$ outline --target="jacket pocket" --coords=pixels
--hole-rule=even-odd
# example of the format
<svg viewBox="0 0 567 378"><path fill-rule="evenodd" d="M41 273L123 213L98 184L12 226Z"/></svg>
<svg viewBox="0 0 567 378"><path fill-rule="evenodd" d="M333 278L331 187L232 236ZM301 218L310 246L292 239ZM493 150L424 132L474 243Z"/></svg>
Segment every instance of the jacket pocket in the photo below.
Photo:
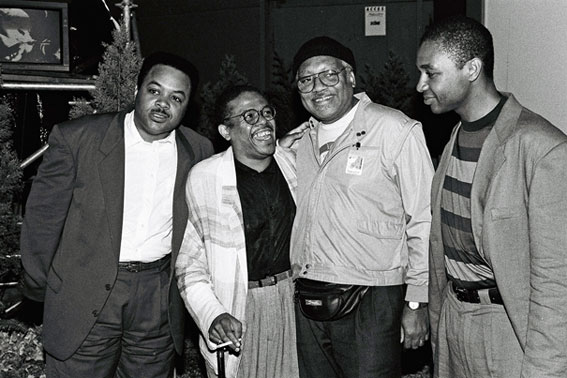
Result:
<svg viewBox="0 0 567 378"><path fill-rule="evenodd" d="M514 218L518 217L521 213L521 209L518 207L501 207L497 208L493 208L490 210L491 218L492 221Z"/></svg>
<svg viewBox="0 0 567 378"><path fill-rule="evenodd" d="M402 223L390 222L385 222L366 220L359 220L357 223L357 227L359 232L378 238L385 239L401 239L404 232L404 226Z"/></svg>
<svg viewBox="0 0 567 378"><path fill-rule="evenodd" d="M52 267L49 272L48 275L47 280L47 284L49 288L56 293L58 293L61 287L62 281L60 277Z"/></svg>

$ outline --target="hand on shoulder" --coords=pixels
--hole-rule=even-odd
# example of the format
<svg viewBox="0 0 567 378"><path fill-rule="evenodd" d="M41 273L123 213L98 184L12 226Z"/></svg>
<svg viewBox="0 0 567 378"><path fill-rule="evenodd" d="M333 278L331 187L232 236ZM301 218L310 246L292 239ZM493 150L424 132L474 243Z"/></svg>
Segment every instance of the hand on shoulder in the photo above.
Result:
<svg viewBox="0 0 567 378"><path fill-rule="evenodd" d="M296 141L302 138L304 134L308 131L310 127L310 123L307 121L301 124L297 127L291 130L285 135L282 138L278 139L278 146L285 148L291 148Z"/></svg>

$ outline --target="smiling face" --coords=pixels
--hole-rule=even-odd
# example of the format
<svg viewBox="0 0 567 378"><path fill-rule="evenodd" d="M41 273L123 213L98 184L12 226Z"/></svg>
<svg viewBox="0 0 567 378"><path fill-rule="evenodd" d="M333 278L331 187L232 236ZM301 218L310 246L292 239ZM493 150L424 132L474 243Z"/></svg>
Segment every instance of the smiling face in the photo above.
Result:
<svg viewBox="0 0 567 378"><path fill-rule="evenodd" d="M144 79L140 88L137 88L135 104L134 119L135 124L141 136L144 140L149 142L165 138L173 130L179 126L185 114L188 105L191 87L190 77L178 69L163 64L159 64L151 68Z"/></svg>
<svg viewBox="0 0 567 378"><path fill-rule="evenodd" d="M219 131L224 138L230 142L236 159L242 163L252 168L259 170L263 170L269 163L275 151L276 129L275 119L267 120L260 114L257 124L252 125L248 124L242 116L235 117L224 120L223 124L219 125ZM230 117L241 114L247 110L254 109L259 112L268 104L267 100L261 95L255 92L243 92L227 104L227 112L226 116Z"/></svg>
<svg viewBox="0 0 567 378"><path fill-rule="evenodd" d="M313 90L309 93L300 93L301 100L307 111L317 119L325 124L333 123L343 117L353 107L353 89L355 85L355 76L351 69L347 68L339 74L339 82L334 86L326 86L316 77ZM319 73L323 71L332 70L339 73L344 67L343 62L339 59L329 56L315 56L306 60L300 65L297 76L299 78Z"/></svg>
<svg viewBox="0 0 567 378"><path fill-rule="evenodd" d="M418 92L423 94L425 104L430 106L432 112L436 114L444 113L453 110L461 115L468 105L470 96L471 84L469 77L467 63L461 69L457 65L446 52L441 49L438 44L429 41L423 43L420 47L418 51L416 64L420 72L420 77L416 88Z"/></svg>

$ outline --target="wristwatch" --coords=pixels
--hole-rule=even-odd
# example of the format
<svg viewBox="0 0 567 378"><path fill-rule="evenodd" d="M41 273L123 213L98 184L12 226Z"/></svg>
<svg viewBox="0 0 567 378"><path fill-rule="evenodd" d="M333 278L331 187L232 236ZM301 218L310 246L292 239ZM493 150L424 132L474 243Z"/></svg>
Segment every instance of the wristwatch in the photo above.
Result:
<svg viewBox="0 0 567 378"><path fill-rule="evenodd" d="M427 307L428 303L417 302L411 301L406 301L406 304L410 310L414 311L421 308Z"/></svg>

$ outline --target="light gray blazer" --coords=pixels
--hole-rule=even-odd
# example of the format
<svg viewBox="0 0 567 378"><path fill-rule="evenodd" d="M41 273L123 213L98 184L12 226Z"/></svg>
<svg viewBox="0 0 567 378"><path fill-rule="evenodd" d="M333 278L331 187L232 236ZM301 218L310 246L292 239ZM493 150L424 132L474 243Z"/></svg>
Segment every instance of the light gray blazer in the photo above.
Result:
<svg viewBox="0 0 567 378"><path fill-rule="evenodd" d="M567 136L540 116L521 106L512 95L504 94L509 97L482 148L472 185L471 198L471 221L476 246L492 267L498 288L502 296L505 308L518 340L523 350L522 377L565 377L567 371ZM440 205L442 186L459 127L457 125L445 149L432 184L432 221L430 243L430 279L429 308L433 342L435 346L440 312L447 284L441 230Z"/></svg>

